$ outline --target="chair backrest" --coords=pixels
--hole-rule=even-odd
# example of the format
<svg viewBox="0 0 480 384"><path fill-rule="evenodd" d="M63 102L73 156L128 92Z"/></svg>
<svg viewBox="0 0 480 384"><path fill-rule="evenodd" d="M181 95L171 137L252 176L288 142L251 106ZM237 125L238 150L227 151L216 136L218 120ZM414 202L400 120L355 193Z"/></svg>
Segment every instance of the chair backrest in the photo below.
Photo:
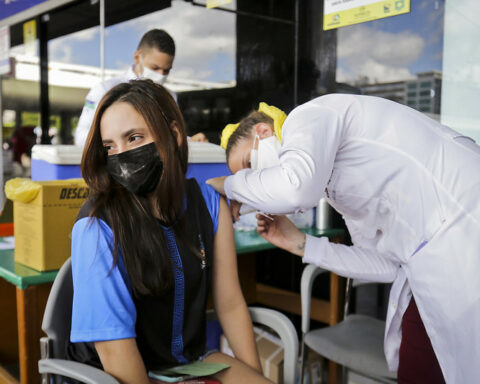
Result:
<svg viewBox="0 0 480 384"><path fill-rule="evenodd" d="M73 291L73 286L71 264L70 257L60 269L52 286L47 302L42 324L42 330L47 334L49 341L48 350L49 358L54 358L61 359L65 358L65 351L66 343L70 336L72 311Z"/></svg>
<svg viewBox="0 0 480 384"><path fill-rule="evenodd" d="M291 321L285 315L278 311L267 308L253 307L248 307L249 312L253 323L265 325L275 331L280 338L284 348L283 381L286 384L297 384L297 371L299 345L297 333ZM214 310L207 310L207 320L211 321L218 320Z"/></svg>

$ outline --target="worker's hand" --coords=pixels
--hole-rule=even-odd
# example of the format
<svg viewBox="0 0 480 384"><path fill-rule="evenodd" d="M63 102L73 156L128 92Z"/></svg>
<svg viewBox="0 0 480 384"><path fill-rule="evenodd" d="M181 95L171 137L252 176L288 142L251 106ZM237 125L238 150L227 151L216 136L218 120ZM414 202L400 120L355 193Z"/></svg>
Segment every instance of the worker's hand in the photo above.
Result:
<svg viewBox="0 0 480 384"><path fill-rule="evenodd" d="M261 214L257 214L257 232L266 240L280 248L281 248L301 257L303 257L305 248L306 236L296 228L294 224L285 216L273 216L270 218Z"/></svg>
<svg viewBox="0 0 480 384"><path fill-rule="evenodd" d="M223 176L219 177L213 178L206 180L206 183L210 185L219 193L224 196L225 196L224 186L225 180L227 176ZM229 204L232 217L233 221L238 221L240 217L240 209L242 205L243 204L239 202L234 200L230 200L230 204Z"/></svg>
<svg viewBox="0 0 480 384"><path fill-rule="evenodd" d="M230 200L230 209L233 221L235 222L239 220L240 218L240 210L242 205L243 204L239 202L234 200Z"/></svg>
<svg viewBox="0 0 480 384"><path fill-rule="evenodd" d="M201 132L200 132L196 134L195 134L189 138L190 141L195 142L209 142L209 141L205 134Z"/></svg>
<svg viewBox="0 0 480 384"><path fill-rule="evenodd" d="M223 196L225 196L224 186L225 180L227 176L223 176L219 177L213 178L206 180L206 184L208 184L212 186L215 190Z"/></svg>

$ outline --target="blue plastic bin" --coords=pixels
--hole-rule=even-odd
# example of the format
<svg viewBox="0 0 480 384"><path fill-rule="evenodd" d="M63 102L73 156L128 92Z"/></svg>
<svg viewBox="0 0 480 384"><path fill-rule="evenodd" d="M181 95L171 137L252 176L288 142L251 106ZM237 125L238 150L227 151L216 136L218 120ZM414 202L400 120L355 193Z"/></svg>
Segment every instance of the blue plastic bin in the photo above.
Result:
<svg viewBox="0 0 480 384"><path fill-rule="evenodd" d="M31 174L32 180L38 181L77 178L81 177L81 173L80 166L83 147L68 145L35 145L32 149L32 153ZM203 182L209 178L219 176L230 175L231 173L226 164L225 156L225 152L220 146L210 143L205 143L189 142L189 166L187 170L187 178L196 178L199 183Z"/></svg>
<svg viewBox="0 0 480 384"><path fill-rule="evenodd" d="M80 166L83 147L80 147L72 145L35 145L32 149L31 174L31 178L35 181L56 180L62 179L77 178L81 177L81 173Z"/></svg>

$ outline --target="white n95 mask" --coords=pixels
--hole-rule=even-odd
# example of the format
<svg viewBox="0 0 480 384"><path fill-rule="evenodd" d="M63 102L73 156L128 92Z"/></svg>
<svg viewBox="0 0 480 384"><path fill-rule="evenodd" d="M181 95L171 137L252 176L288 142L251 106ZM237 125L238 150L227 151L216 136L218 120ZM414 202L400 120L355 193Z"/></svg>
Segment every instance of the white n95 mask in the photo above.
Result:
<svg viewBox="0 0 480 384"><path fill-rule="evenodd" d="M152 70L144 65L143 66L142 64L143 68L142 78L149 79L158 84L162 85L166 82L168 75L164 75Z"/></svg>
<svg viewBox="0 0 480 384"><path fill-rule="evenodd" d="M260 140L258 135L255 135L254 141L253 144L250 155L250 165L251 169L258 169L258 150L256 149L256 145Z"/></svg>
<svg viewBox="0 0 480 384"><path fill-rule="evenodd" d="M269 168L280 164L279 155L281 148L281 144L279 140L273 134L273 136L260 140L258 144L257 156L255 169L260 169ZM253 169L253 163L252 166Z"/></svg>

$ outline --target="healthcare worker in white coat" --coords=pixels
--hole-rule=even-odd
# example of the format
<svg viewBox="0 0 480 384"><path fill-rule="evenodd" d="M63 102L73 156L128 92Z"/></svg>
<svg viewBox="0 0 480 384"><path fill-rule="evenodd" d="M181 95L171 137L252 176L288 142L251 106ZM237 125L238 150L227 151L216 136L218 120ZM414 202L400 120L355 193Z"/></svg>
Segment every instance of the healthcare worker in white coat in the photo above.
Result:
<svg viewBox="0 0 480 384"><path fill-rule="evenodd" d="M76 145L82 146L84 145L94 118L98 103L109 90L120 83L128 82L135 79L147 78L159 84L163 85L166 81L173 64L175 53L175 44L173 38L165 31L161 29L152 29L143 35L133 56L134 64L124 73L120 75L104 81L94 86L87 95L85 103L75 133L74 141ZM175 92L169 91L176 101L177 100Z"/></svg>
<svg viewBox="0 0 480 384"><path fill-rule="evenodd" d="M226 142L228 163L234 175L226 178L211 179L209 183L232 200L251 206L263 212L280 215L314 207L324 197L344 218L353 242L352 246L330 243L326 237L318 238L302 234L282 215L271 221L260 217L258 231L267 240L302 257L305 263L312 263L346 277L381 282L392 282L386 324L384 349L390 370L398 370L399 383L480 383L480 148L470 139L410 108L385 99L366 96L334 94L320 97L295 108L287 117L281 129L261 120L238 136L242 123Z"/></svg>

